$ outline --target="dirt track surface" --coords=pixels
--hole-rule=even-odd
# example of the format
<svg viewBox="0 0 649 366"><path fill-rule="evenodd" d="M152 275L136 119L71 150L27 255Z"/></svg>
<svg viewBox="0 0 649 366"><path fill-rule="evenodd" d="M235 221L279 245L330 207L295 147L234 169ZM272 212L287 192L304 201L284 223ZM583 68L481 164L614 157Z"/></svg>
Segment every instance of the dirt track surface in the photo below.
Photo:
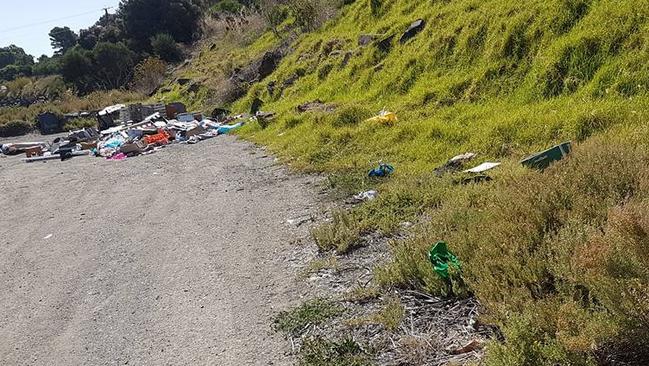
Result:
<svg viewBox="0 0 649 366"><path fill-rule="evenodd" d="M287 365L293 362L286 354L287 343L270 330L272 315L298 302L302 290L295 279L296 263L292 263L293 239L306 236L308 227L287 224L286 220L311 214L316 206L313 179L293 176L260 151L231 137L221 137L194 145L174 146L152 155L113 162L98 158L80 157L69 161L25 164L18 156L0 159L0 365Z"/></svg>

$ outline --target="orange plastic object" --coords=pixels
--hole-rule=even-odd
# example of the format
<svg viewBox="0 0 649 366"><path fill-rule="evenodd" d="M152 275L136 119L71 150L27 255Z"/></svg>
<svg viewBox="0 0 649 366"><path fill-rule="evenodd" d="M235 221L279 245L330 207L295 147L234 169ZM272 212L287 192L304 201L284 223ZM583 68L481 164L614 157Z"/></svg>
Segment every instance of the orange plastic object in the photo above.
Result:
<svg viewBox="0 0 649 366"><path fill-rule="evenodd" d="M145 136L144 140L148 145L152 144L165 145L169 143L169 140L170 136L168 132L164 130L160 129L158 134Z"/></svg>

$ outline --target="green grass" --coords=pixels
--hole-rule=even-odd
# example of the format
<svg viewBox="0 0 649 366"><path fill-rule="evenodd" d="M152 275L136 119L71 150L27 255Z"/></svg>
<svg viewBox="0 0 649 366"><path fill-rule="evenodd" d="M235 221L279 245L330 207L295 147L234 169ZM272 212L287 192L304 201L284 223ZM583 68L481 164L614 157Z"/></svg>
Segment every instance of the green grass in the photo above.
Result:
<svg viewBox="0 0 649 366"><path fill-rule="evenodd" d="M274 329L295 337L299 337L302 334L311 326L318 326L342 313L342 308L335 303L325 299L318 298L307 302L289 311L285 311L278 314L274 320Z"/></svg>
<svg viewBox="0 0 649 366"><path fill-rule="evenodd" d="M649 3L626 0L434 1L398 0L393 1L359 0L343 8L340 16L317 31L301 35L277 71L265 80L252 86L247 96L234 103L233 110L246 111L255 96L268 102L262 109L277 112L278 118L265 129L250 123L240 132L243 137L266 145L295 169L331 174L329 185L348 195L366 188L379 188L380 197L349 212L336 213L332 222L313 232L321 250L351 251L365 232L378 231L388 235L399 230L399 222L427 218L412 238L393 244L394 262L375 271L381 285L422 289L434 293L444 293L444 285L433 272L425 254L436 241L445 239L463 263L463 279L485 307L484 320L499 326L507 339L488 348L487 365L593 365L607 356L649 358L627 350L645 349L649 326L649 258L648 249L649 168L647 114L649 103ZM455 185L457 177L436 177L431 171L455 155L471 151L479 154L475 164L491 159L504 164L492 173L492 184ZM575 154L542 173L523 168L518 161L529 154L567 140L575 142ZM387 53L373 46L359 47L357 41L360 34L398 35ZM296 105L317 99L340 106L334 113L297 113ZM369 181L365 173L381 160L397 167L389 180ZM399 35L418 16L426 20L426 29L405 45L398 44ZM397 113L400 121L393 127L365 120L384 108ZM296 74L301 77L292 85L271 95L266 85L274 81L279 85ZM267 33L253 48L235 52L251 55L273 44Z"/></svg>
<svg viewBox="0 0 649 366"><path fill-rule="evenodd" d="M301 366L367 366L372 365L370 358L362 349L359 344L351 338L346 338L339 340L329 340L321 338L308 338L302 347L299 364Z"/></svg>

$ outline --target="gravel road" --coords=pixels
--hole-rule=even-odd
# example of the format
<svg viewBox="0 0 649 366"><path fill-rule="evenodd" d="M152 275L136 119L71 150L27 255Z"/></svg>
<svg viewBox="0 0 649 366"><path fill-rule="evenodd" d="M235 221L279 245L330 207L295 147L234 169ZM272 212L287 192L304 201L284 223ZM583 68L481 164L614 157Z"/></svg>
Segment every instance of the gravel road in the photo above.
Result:
<svg viewBox="0 0 649 366"><path fill-rule="evenodd" d="M25 164L18 156L0 159L0 365L290 365L286 341L269 329L273 314L298 302L303 291L295 276L298 265L292 256L296 238L307 237L308 225L289 225L286 219L303 217L317 211L315 179L292 175L262 151L232 137L220 137L195 145L174 145L155 154L114 162L96 158L79 157L69 161Z"/></svg>

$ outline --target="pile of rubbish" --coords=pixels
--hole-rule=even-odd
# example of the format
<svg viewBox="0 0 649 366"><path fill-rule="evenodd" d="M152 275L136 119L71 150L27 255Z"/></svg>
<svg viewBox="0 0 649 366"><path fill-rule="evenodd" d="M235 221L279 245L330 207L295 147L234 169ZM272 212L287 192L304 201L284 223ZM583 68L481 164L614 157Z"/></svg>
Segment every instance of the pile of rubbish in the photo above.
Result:
<svg viewBox="0 0 649 366"><path fill-rule="evenodd" d="M166 116L173 115L170 119L164 117L162 112L158 111L137 122L130 121L124 122L112 117L119 115L125 108L122 104L105 108L97 114L99 130L90 128L70 132L67 137L55 139L52 143L40 142L17 143L0 145L0 153L7 155L26 154L25 162L30 162L52 160L59 159L63 161L77 156L97 156L112 160L123 160L134 156L151 154L170 144L192 144L224 134L228 133L243 126L247 121L258 117L248 115L220 116L216 119L204 118L201 113L166 113Z"/></svg>

